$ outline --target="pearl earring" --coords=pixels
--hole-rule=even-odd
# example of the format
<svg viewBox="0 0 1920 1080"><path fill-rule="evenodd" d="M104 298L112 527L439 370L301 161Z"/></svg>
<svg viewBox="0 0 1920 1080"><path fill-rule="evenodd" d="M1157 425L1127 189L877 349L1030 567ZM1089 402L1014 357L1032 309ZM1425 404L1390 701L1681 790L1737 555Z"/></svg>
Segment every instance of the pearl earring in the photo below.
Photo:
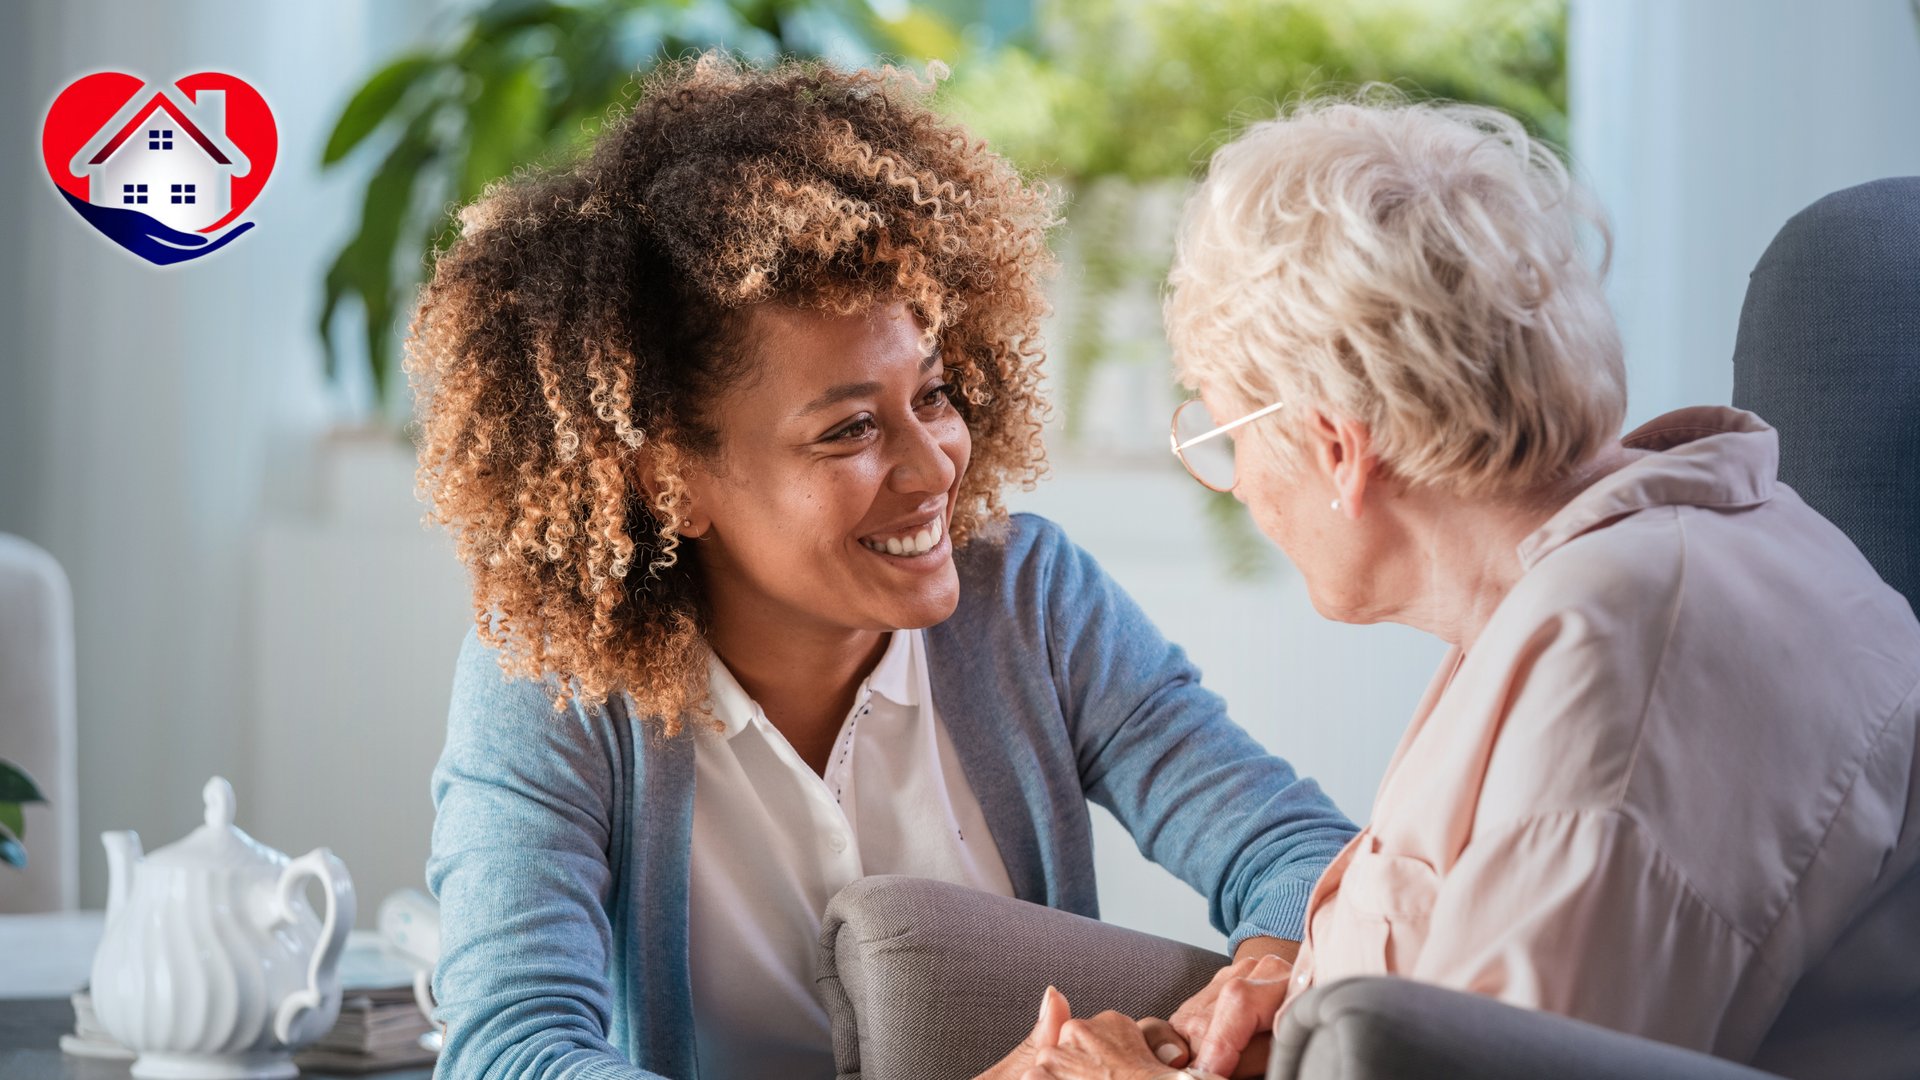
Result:
<svg viewBox="0 0 1920 1080"><path fill-rule="evenodd" d="M1340 502L1337 498L1331 501L1331 509L1337 512L1340 508Z"/></svg>
<svg viewBox="0 0 1920 1080"><path fill-rule="evenodd" d="M690 529L693 523L691 519L682 518L680 522L681 529Z"/></svg>

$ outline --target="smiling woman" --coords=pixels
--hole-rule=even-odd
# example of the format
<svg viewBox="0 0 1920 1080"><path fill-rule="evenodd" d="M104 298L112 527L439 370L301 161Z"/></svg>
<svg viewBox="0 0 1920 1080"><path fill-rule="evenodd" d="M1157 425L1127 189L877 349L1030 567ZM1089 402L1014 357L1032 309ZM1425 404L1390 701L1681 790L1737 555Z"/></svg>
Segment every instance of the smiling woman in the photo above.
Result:
<svg viewBox="0 0 1920 1080"><path fill-rule="evenodd" d="M464 213L465 229L424 290L407 361L421 411L420 485L473 577L475 621L457 667L446 745L433 779L436 819L427 878L442 906L442 954L433 985L448 1030L442 1076L834 1076L831 1030L812 970L826 902L862 875L908 873L1094 916L1089 798L1109 808L1149 855L1207 895L1214 924L1247 952L1287 951L1314 879L1354 829L1318 791L1235 726L1186 660L1078 548L1046 521L1003 513L999 493L1041 469L1038 332L1051 198L923 104L926 87L903 75L793 65L755 71L712 56L668 67L581 162L498 185ZM995 1074L1018 1075L1031 1051L1015 1047Z"/></svg>
<svg viewBox="0 0 1920 1080"><path fill-rule="evenodd" d="M952 614L960 591L946 530L969 464L972 443L937 353L924 347L925 333L905 306L896 302L855 315L832 315L786 307L761 308L750 317L761 354L781 358L733 393L717 416L724 450L719 466L691 469L686 480L685 535L699 537L710 644L748 684L772 687L789 651L821 636L864 638L895 629L927 627ZM833 706L801 751L810 764L824 757L841 710ZM847 650L848 659L872 663L878 637L870 648Z"/></svg>
<svg viewBox="0 0 1920 1080"><path fill-rule="evenodd" d="M705 695L697 558L684 556L688 464L715 465L723 434L713 410L699 407L760 378L805 382L794 339L823 314L854 315L883 297L913 310L924 349L941 348L975 451L950 510L961 538L995 512L1003 485L1033 478L1040 467L1039 326L1051 204L1008 166L910 102L910 81L894 73L841 75L796 67L768 79L712 56L659 69L636 107L578 166L495 187L463 213L464 235L440 258L417 311L407 364L422 421L421 483L474 575L482 638L509 651L514 674L567 670L590 704L621 684L673 734L684 711Z"/></svg>

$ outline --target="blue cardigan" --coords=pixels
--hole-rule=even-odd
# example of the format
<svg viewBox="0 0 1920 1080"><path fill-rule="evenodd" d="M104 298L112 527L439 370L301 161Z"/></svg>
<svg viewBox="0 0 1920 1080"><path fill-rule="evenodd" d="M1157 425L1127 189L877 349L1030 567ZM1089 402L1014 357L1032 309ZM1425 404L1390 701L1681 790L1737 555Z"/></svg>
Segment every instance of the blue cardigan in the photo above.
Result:
<svg viewBox="0 0 1920 1080"><path fill-rule="evenodd" d="M1045 519L1017 514L1001 536L977 539L955 554L962 595L954 616L925 632L933 694L1019 898L1097 918L1088 798L1109 809L1147 855L1208 897L1211 922L1236 944L1253 935L1299 939L1309 892L1324 867L1356 830L1317 787L1264 750L1227 716L1223 700L1200 685L1198 671L1088 555ZM442 909L442 954L432 982L447 1033L437 1077L687 1078L695 1074L687 928L694 765L692 731L664 741L619 693L602 708L553 710L546 683L503 677L492 650L471 629L457 661L446 744L431 781L436 814L426 878Z"/></svg>

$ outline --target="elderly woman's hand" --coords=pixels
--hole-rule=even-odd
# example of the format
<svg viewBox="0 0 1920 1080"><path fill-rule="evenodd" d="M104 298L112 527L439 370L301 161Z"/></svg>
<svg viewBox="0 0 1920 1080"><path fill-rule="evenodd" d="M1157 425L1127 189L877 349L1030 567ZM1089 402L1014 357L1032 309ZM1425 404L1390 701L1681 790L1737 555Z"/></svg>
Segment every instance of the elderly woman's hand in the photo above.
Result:
<svg viewBox="0 0 1920 1080"><path fill-rule="evenodd" d="M1187 1075L1168 1069L1185 1063L1187 1047L1166 1021L1154 1018L1136 1021L1111 1011L1088 1020L1072 1020L1070 1003L1057 989L1050 986L1044 994L1035 1028L1022 1043L976 1080L1042 1080L1047 1077L1110 1080L1158 1080L1163 1077L1184 1079Z"/></svg>
<svg viewBox="0 0 1920 1080"><path fill-rule="evenodd" d="M1226 1076L1257 1076L1264 1072L1274 1018L1287 994L1298 943L1276 939L1249 939L1237 953L1235 961L1217 973L1208 986L1184 1003L1169 1020L1171 1028L1192 1048L1194 1067Z"/></svg>
<svg viewBox="0 0 1920 1080"><path fill-rule="evenodd" d="M1023 1074L1021 1080L1187 1080L1188 1074L1171 1069L1149 1045L1146 1026L1152 1024L1164 1026L1164 1022L1153 1020L1136 1021L1120 1013L1108 1011L1088 1019L1067 1021L1060 1029L1056 1045L1039 1048L1032 1067Z"/></svg>

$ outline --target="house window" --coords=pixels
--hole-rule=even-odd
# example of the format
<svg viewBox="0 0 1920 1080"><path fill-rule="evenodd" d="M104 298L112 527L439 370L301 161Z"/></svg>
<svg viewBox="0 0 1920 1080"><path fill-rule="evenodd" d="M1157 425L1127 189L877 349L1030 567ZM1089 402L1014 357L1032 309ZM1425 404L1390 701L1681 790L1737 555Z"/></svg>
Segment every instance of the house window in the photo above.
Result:
<svg viewBox="0 0 1920 1080"><path fill-rule="evenodd" d="M195 184L191 183L179 184L181 183L171 184L171 204L195 204Z"/></svg>
<svg viewBox="0 0 1920 1080"><path fill-rule="evenodd" d="M148 133L149 143L149 149L160 150L172 150L173 129L149 129Z"/></svg>
<svg viewBox="0 0 1920 1080"><path fill-rule="evenodd" d="M123 204L148 204L148 184L123 184Z"/></svg>

